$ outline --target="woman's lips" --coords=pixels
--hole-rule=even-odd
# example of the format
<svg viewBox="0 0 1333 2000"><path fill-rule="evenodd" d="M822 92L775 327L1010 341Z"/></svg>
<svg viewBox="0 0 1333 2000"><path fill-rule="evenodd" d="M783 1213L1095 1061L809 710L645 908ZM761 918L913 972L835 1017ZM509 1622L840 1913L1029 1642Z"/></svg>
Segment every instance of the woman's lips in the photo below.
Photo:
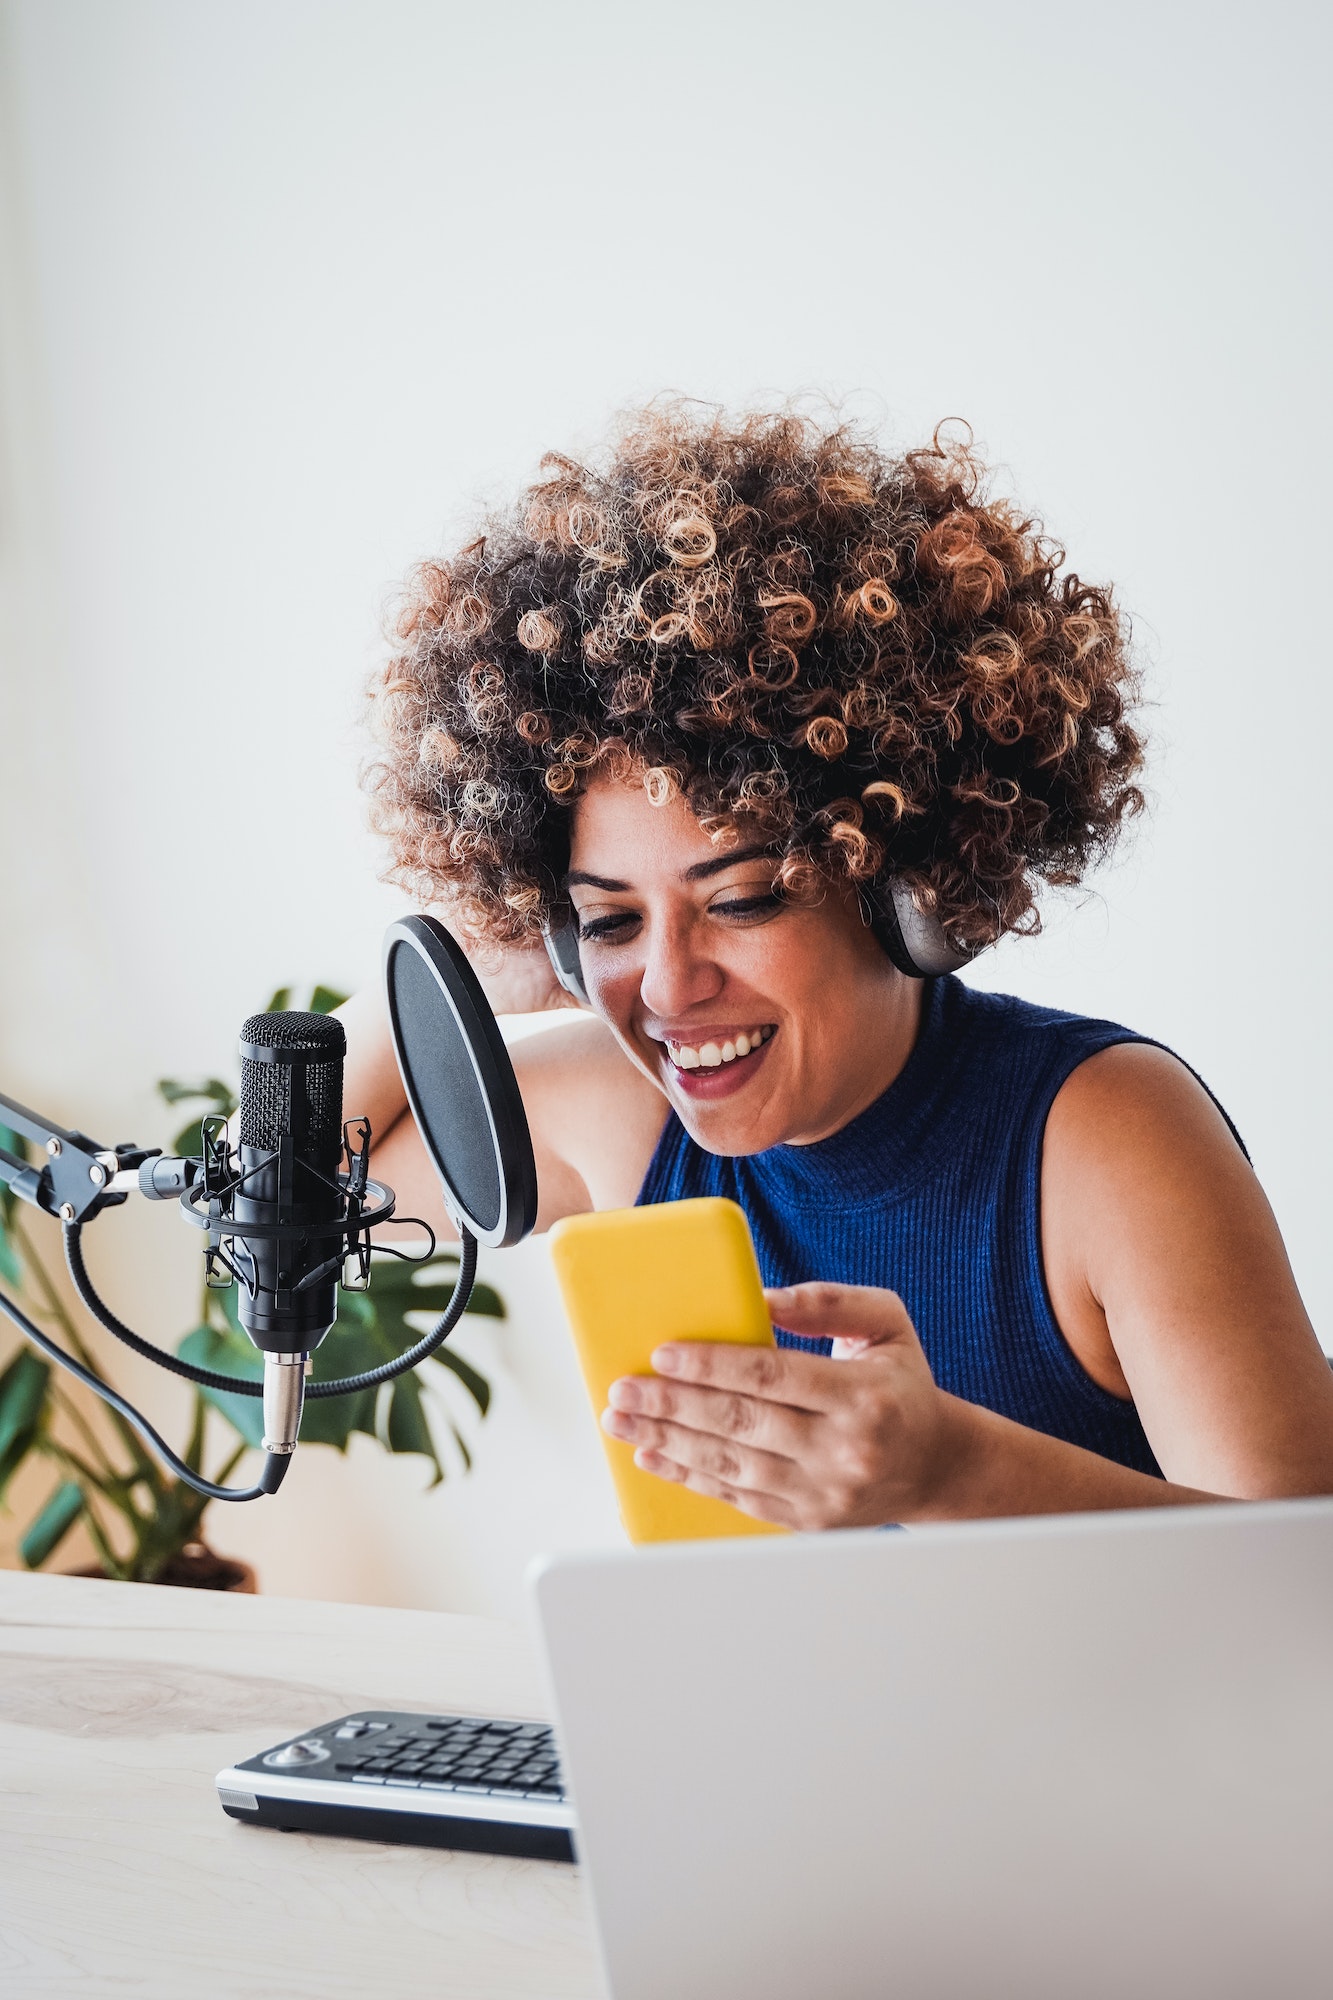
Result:
<svg viewBox="0 0 1333 2000"><path fill-rule="evenodd" d="M683 1094L696 1101L703 1101L724 1098L744 1088L765 1062L776 1035L776 1031L748 1055L718 1066L682 1069L673 1061L664 1046L661 1053L661 1067L669 1082Z"/></svg>

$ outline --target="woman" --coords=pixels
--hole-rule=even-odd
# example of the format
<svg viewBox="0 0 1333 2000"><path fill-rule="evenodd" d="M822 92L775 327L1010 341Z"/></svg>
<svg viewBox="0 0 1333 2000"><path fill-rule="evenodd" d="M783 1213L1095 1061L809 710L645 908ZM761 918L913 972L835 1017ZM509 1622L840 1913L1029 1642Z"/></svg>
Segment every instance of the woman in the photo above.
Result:
<svg viewBox="0 0 1333 2000"><path fill-rule="evenodd" d="M373 691L384 755L371 780L398 876L440 907L472 948L499 1011L563 1004L541 940L572 920L591 1015L520 1046L515 1055L539 1164L541 1228L566 1214L703 1193L730 1194L749 1214L780 1342L778 1352L678 1344L657 1351L654 1376L618 1382L603 1421L648 1470L794 1528L1333 1492L1333 1381L1304 1314L1271 1212L1227 1117L1178 1058L1127 1030L904 974L879 942L893 883L960 957L1011 930L1034 929L1037 887L1076 882L1141 802L1126 636L1110 595L1062 571L1063 556L1009 505L990 498L970 447L946 441L893 460L858 435L785 414L736 420L656 405L627 427L598 469L555 457L521 503L455 557L416 574L399 628L402 645ZM440 1222L438 1193L405 1108L377 999L350 1008L349 1100L372 1116L384 1177Z"/></svg>

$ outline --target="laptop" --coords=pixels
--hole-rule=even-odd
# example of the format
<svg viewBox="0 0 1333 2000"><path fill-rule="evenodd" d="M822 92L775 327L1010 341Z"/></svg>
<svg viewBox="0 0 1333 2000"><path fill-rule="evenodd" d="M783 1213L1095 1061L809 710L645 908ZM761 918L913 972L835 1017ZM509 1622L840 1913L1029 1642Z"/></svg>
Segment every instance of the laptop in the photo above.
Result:
<svg viewBox="0 0 1333 2000"><path fill-rule="evenodd" d="M559 1730L522 1718L358 1711L217 1774L223 1809L253 1823L582 1862L589 1880L607 1987L615 2000L1219 2000L1324 2000L1333 1987L1333 1501L1312 1501L678 1545L547 1560L531 1580Z"/></svg>
<svg viewBox="0 0 1333 2000"><path fill-rule="evenodd" d="M1333 1992L1333 1502L1313 1501L683 1545L549 1561L533 1584L608 1988L615 2000L1296 2000Z"/></svg>

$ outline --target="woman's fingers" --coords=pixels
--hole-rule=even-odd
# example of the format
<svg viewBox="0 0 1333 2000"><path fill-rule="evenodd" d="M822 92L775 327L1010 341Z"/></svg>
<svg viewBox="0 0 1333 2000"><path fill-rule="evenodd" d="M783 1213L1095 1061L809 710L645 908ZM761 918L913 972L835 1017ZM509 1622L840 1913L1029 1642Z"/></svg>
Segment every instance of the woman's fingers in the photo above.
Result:
<svg viewBox="0 0 1333 2000"><path fill-rule="evenodd" d="M671 1383L708 1387L731 1395L740 1394L806 1411L820 1411L829 1405L825 1358L773 1347L759 1347L717 1342L670 1342L655 1349L650 1357L654 1376L622 1378L642 1382L668 1378Z"/></svg>
<svg viewBox="0 0 1333 2000"><path fill-rule="evenodd" d="M607 1418L655 1420L733 1440L788 1458L798 1457L809 1448L813 1416L783 1402L741 1391L649 1376L631 1376L615 1381L609 1389ZM610 1434L630 1439L628 1428L615 1429L604 1419Z"/></svg>
<svg viewBox="0 0 1333 2000"><path fill-rule="evenodd" d="M864 1351L867 1347L905 1339L916 1342L915 1330L901 1298L889 1289L815 1282L765 1290L765 1299L775 1324L804 1338L828 1338L847 1343L844 1354Z"/></svg>
<svg viewBox="0 0 1333 2000"><path fill-rule="evenodd" d="M724 1501L747 1515L790 1528L796 1528L800 1525L795 1506L783 1495L733 1485L696 1468L686 1467L653 1450L645 1449L635 1452L635 1462L641 1469L706 1496Z"/></svg>
<svg viewBox="0 0 1333 2000"><path fill-rule="evenodd" d="M603 1426L607 1433L635 1446L636 1461L646 1470L705 1490L696 1482L705 1481L723 1498L735 1493L766 1494L780 1498L794 1491L800 1482L799 1468L790 1458L746 1444L716 1432L697 1430L682 1423L610 1408L603 1414Z"/></svg>

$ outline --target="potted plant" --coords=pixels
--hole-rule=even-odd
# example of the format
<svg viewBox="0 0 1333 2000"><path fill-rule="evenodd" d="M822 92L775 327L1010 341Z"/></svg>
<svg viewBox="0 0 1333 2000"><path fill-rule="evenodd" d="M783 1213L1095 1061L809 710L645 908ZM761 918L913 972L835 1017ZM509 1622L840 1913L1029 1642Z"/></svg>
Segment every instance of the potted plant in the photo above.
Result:
<svg viewBox="0 0 1333 2000"><path fill-rule="evenodd" d="M203 1519L210 1502L161 1467L122 1416L103 1405L104 1425L91 1424L60 1371L22 1343L0 1374L0 1502L21 1466L35 1456L51 1468L52 1486L23 1532L19 1554L30 1569L50 1561L77 1523L84 1523L98 1558L96 1573L115 1579L253 1589L252 1572L207 1548ZM313 1380L327 1379L372 1368L401 1354L449 1304L459 1259L447 1251L417 1266L377 1257L369 1293L341 1293L337 1323L313 1356ZM306 1403L300 1430L301 1444L326 1444L345 1453L352 1435L362 1431L390 1451L423 1454L433 1466L432 1487L447 1475L434 1426L441 1420L426 1402L416 1370L374 1390ZM0 1188L0 1282L87 1367L97 1366L32 1240L15 1197ZM260 1445L263 1415L257 1398L197 1388L184 1460L202 1474L217 1427L207 1423L211 1408L230 1432L206 1476L218 1484L229 1480L247 1449ZM258 1380L263 1360L240 1328L234 1293L201 1286L200 1320L178 1343L177 1352L197 1365ZM237 1100L229 1083L211 1077L198 1083L167 1079L157 1086L166 1102L199 1104L198 1116L173 1141L177 1154L199 1153L203 1115L231 1115ZM485 1416L491 1393L485 1377L447 1344L426 1365L450 1372ZM491 1287L477 1283L469 1301L469 1312L502 1319L505 1305ZM317 986L309 1003L311 1011L330 1012L343 996ZM443 1418L466 1468L472 1459L462 1432ZM270 999L268 1012L290 1006L290 989L280 989ZM23 1150L17 1135L0 1132L0 1141L10 1152Z"/></svg>

